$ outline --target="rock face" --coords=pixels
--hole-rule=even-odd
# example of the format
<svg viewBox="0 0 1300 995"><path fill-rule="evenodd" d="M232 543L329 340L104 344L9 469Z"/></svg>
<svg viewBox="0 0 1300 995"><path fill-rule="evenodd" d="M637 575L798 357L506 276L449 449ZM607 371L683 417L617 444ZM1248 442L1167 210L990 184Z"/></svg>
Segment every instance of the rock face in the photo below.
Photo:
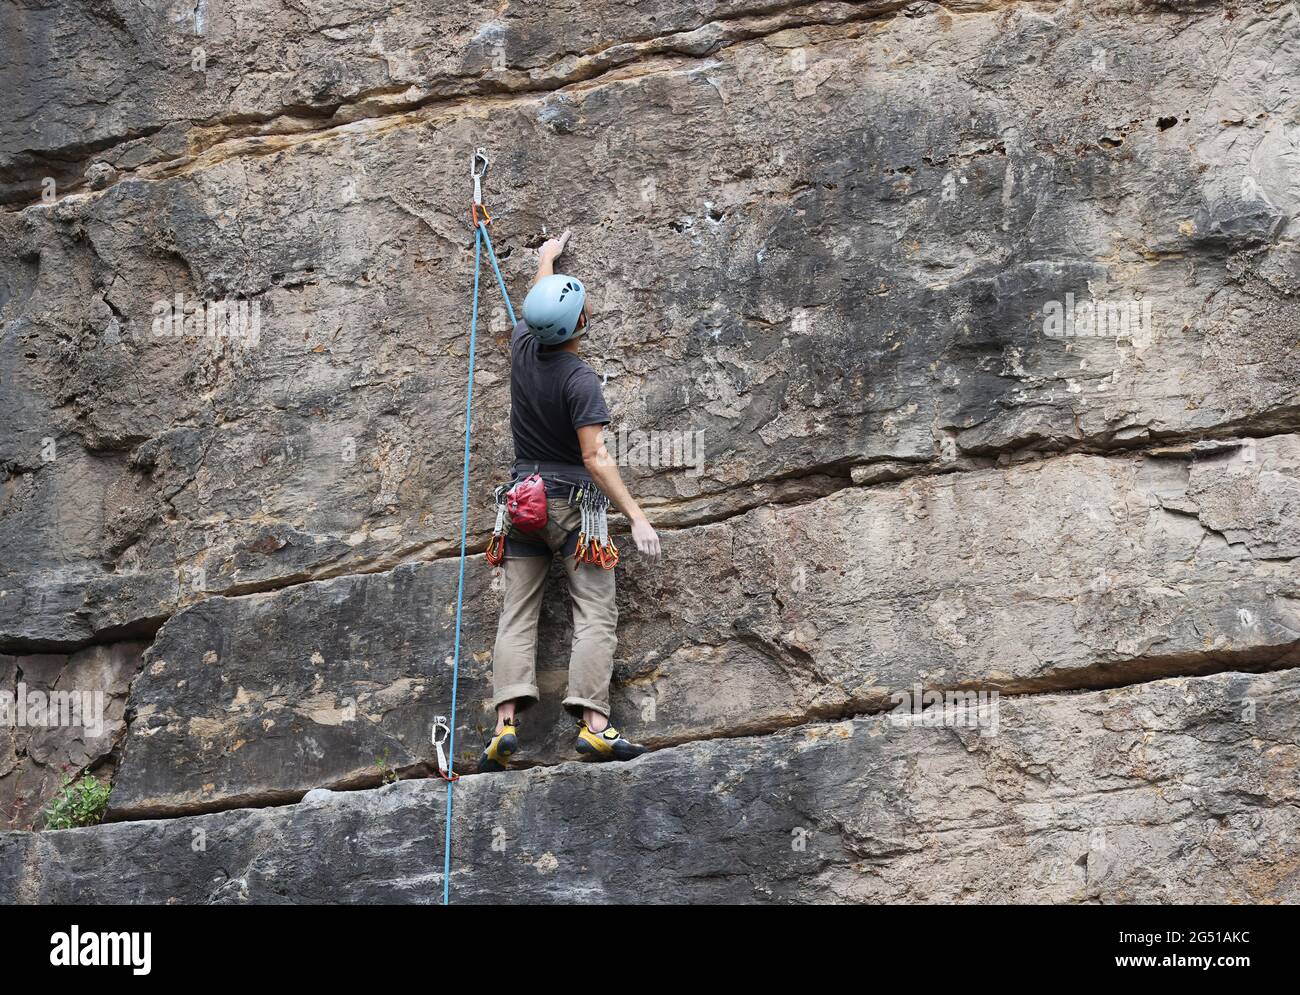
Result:
<svg viewBox="0 0 1300 995"><path fill-rule="evenodd" d="M1113 449L1156 440L1295 431L1300 425L1294 222L1300 187L1287 163L1295 131L1270 111L1285 102L1298 21L1290 3L1176 12L1161 4L815 4L790 8L742 0L717 5L675 4L662 18L625 7L597 23L531 5L401 13L365 3L341 22L332 6L265 20L256 2L178 9L176 17L83 4L21 9L9 15L32 54L13 65L5 164L22 208L3 215L3 418L5 597L0 598L0 641L47 651L145 631L205 594L243 593L450 552L456 534L470 262L468 153L481 144L495 157L487 189L508 284L520 295L544 229L577 228L568 265L592 284L596 317L587 355L604 376L618 428L703 433L706 473L669 468L635 475L662 522L688 524L843 486L854 470L885 477L967 466L1024 450ZM478 384L474 492L483 500L509 457L505 310L489 296ZM258 333L215 338L161 321L179 293L184 307L242 301L259 315ZM42 204L40 180L84 156L115 168L117 182L84 191L55 175L56 201ZM1136 302L1150 321L1101 335L1083 311ZM145 52L205 50L202 71L159 70ZM1046 310L1069 294L1081 320L1049 336ZM1231 54L1210 72L1203 55L1211 43ZM104 92L101 72L131 84Z"/></svg>
<svg viewBox="0 0 1300 995"><path fill-rule="evenodd" d="M1300 680L1288 674L1169 680L1111 691L999 701L997 730L896 725L891 716L806 726L768 736L672 747L622 767L578 765L463 778L456 789L452 889L456 902L497 902L504 893L538 901L691 902L1294 902L1300 899ZM314 792L297 805L39 834L0 834L0 899L9 902L433 902L441 899L443 789L424 779L356 793ZM602 832L592 833L587 812L604 812Z"/></svg>
<svg viewBox="0 0 1300 995"><path fill-rule="evenodd" d="M1294 678L1300 663L1300 276L1296 123L1284 114L1300 62L1300 17L1293 3L1165 0L567 3L272 4L243 0L167 5L31 1L0 8L12 54L0 68L0 685L104 689L108 703L101 735L0 726L0 826L33 827L63 768L112 776L111 826L0 843L0 892L31 900L425 899L434 894L435 785L380 782L427 772L430 718L449 712L471 279L470 152L488 149L487 199L505 281L519 303L547 233L575 230L564 264L589 284L594 321L582 353L605 380L614 450L665 540L657 567L624 549L614 703L619 725L660 752L618 771L555 765L571 756L572 731L559 709L569 642L564 592L551 584L538 650L543 701L524 721L525 774L465 780L463 900L512 886L541 901L591 894L652 900L1293 901ZM471 536L455 752L467 770L484 728L500 583L479 555L491 526L487 495L511 461L507 310L487 285L475 374ZM915 687L1003 693L1003 732L989 738L893 727L875 713ZM642 818L585 840L568 814L596 797L621 799ZM1247 688L1271 689L1267 722L1231 717ZM965 802L941 813L938 771L968 788ZM223 860L186 856L191 832L218 837ZM496 812L508 812L509 859L489 845ZM808 848L790 852L790 833L809 825Z"/></svg>
<svg viewBox="0 0 1300 995"><path fill-rule="evenodd" d="M1238 446L1193 458L1185 452L1119 460L1075 455L1020 467L910 480L899 486L849 489L808 504L765 510L667 535L665 562L621 587L615 710L627 732L655 746L882 708L894 691L913 687L996 688L1006 692L1125 683L1164 673L1300 665L1300 437L1287 435ZM173 814L299 794L313 787L375 783L381 775L376 758L399 770L430 761L429 717L449 711L457 562L446 561L296 586L273 594L208 599L163 626L133 692L134 718L112 802L118 816ZM491 567L474 558L467 595L477 608L464 635L458 762L472 761L490 724L491 656L497 601ZM572 756L572 725L560 712L567 660L566 625L549 623L539 651L544 704L526 717L522 761L551 762ZM558 580L548 607L548 623L568 620Z"/></svg>
<svg viewBox="0 0 1300 995"><path fill-rule="evenodd" d="M73 777L82 770L93 769L102 777L114 770L127 726L125 718L130 684L140 668L143 643L121 643L109 646L94 646L70 655L47 654L0 657L0 827L27 829L41 826L43 810L57 792L65 776Z"/></svg>

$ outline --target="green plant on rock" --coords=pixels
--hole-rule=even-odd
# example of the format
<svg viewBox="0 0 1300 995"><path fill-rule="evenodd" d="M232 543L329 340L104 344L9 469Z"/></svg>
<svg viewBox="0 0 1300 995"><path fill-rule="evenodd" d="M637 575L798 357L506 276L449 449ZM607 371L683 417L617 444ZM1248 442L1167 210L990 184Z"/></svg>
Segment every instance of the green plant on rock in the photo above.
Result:
<svg viewBox="0 0 1300 995"><path fill-rule="evenodd" d="M399 776L397 772L391 765L391 755L388 747L385 747L382 755L376 758L375 762L379 770L382 784L391 784L398 780Z"/></svg>
<svg viewBox="0 0 1300 995"><path fill-rule="evenodd" d="M77 780L68 775L64 776L60 789L44 813L44 825L47 830L66 829L96 825L101 822L106 810L112 785L87 773Z"/></svg>

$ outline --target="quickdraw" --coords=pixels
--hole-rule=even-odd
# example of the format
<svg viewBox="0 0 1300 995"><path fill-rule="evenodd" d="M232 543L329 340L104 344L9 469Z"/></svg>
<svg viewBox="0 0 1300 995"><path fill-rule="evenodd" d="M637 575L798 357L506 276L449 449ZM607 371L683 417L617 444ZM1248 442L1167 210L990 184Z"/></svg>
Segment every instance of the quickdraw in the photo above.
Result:
<svg viewBox="0 0 1300 995"><path fill-rule="evenodd" d="M581 514L581 524L574 556L575 567L587 563L612 570L618 563L620 553L608 533L608 516L609 498L595 488L584 488L575 495Z"/></svg>
<svg viewBox="0 0 1300 995"><path fill-rule="evenodd" d="M598 521L599 547L597 562L605 569L612 569L617 565L619 558L619 551L609 535L608 528L607 508L609 503L608 499L602 495L602 505Z"/></svg>
<svg viewBox="0 0 1300 995"><path fill-rule="evenodd" d="M473 200L471 206L471 217L472 223L477 230L480 225L486 226L492 224L492 219L487 209L482 202L482 182L486 175L490 162L484 148L478 148L473 155L471 165L471 176L473 183Z"/></svg>
<svg viewBox="0 0 1300 995"><path fill-rule="evenodd" d="M579 491L576 496L580 511L581 523L574 554L575 567L585 559L585 551L589 529L589 516L584 491Z"/></svg>
<svg viewBox="0 0 1300 995"><path fill-rule="evenodd" d="M492 537L489 542L485 555L487 562L493 566L498 566L504 560L506 533L508 529L507 520L507 507L505 499L506 486L502 485L495 488L494 497L496 508L496 518Z"/></svg>
<svg viewBox="0 0 1300 995"><path fill-rule="evenodd" d="M441 778L449 782L459 781L460 775L451 770L451 766L445 746L450 738L451 731L445 716L437 716L434 721L431 738L436 752L438 773Z"/></svg>

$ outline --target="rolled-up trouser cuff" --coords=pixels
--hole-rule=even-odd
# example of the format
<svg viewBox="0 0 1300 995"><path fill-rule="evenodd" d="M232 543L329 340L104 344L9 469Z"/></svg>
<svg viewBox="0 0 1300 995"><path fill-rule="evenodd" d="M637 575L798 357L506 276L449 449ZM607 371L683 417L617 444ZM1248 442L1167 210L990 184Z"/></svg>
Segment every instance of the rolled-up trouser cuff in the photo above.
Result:
<svg viewBox="0 0 1300 995"><path fill-rule="evenodd" d="M562 703L563 707L580 718L582 709L590 709L599 713L608 719L610 715L609 707L607 703L571 696L564 699Z"/></svg>
<svg viewBox="0 0 1300 995"><path fill-rule="evenodd" d="M492 708L513 700L524 699L520 704L520 708L526 707L538 701L540 696L536 685L521 683L505 687L496 692L492 700Z"/></svg>

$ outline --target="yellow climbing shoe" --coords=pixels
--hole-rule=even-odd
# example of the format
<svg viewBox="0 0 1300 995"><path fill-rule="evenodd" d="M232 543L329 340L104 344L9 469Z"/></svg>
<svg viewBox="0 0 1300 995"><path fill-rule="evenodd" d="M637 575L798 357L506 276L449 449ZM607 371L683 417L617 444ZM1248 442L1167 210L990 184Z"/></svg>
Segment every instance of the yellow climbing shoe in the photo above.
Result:
<svg viewBox="0 0 1300 995"><path fill-rule="evenodd" d="M591 731L584 722L580 721L578 727L577 751L586 759L600 761L616 760L621 761L631 760L645 752L646 747L633 743L622 737L616 728L610 725L599 733Z"/></svg>
<svg viewBox="0 0 1300 995"><path fill-rule="evenodd" d="M517 728L513 722L505 725L500 733L494 736L481 755L478 766L478 772L499 772L507 769L511 755L517 750L518 744Z"/></svg>

